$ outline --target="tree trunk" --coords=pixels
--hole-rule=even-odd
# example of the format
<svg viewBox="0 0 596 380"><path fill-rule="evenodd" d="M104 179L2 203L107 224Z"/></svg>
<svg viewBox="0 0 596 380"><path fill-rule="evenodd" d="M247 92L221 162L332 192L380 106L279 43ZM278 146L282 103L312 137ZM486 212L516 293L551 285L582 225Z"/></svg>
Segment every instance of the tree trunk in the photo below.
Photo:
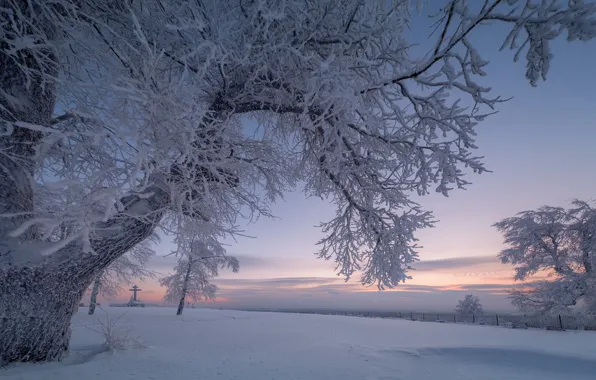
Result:
<svg viewBox="0 0 596 380"><path fill-rule="evenodd" d="M183 285L181 297L178 308L177 313L177 315L182 315L185 304L185 298L188 291L188 283L190 278L190 274L192 269L192 257L189 256L188 263L187 271L186 271L184 280Z"/></svg>
<svg viewBox="0 0 596 380"><path fill-rule="evenodd" d="M142 198L133 194L123 198L122 203L134 209L140 205L147 208L149 216L139 219L135 218L128 209L105 222L95 224L96 238L90 242L95 253L83 253L81 244L73 244L37 263L0 263L0 280L0 366L13 362L33 362L59 360L64 356L68 349L70 335L70 321L84 293L93 279L116 259L153 233L155 227L163 215L163 209L170 195L156 185L150 198Z"/></svg>
<svg viewBox="0 0 596 380"><path fill-rule="evenodd" d="M99 292L101 281L100 282L102 272L100 272L100 273L95 279L93 283L93 287L91 292L89 308L88 313L89 315L93 315L96 307L97 300L97 296Z"/></svg>
<svg viewBox="0 0 596 380"><path fill-rule="evenodd" d="M0 271L0 366L15 362L35 362L61 359L67 350L70 337L70 321L86 288L92 278L72 277L74 267L64 270L49 270L40 267L30 268L22 267Z"/></svg>
<svg viewBox="0 0 596 380"><path fill-rule="evenodd" d="M185 304L185 293L183 293L180 300L177 311L177 314L175 315L182 315Z"/></svg>

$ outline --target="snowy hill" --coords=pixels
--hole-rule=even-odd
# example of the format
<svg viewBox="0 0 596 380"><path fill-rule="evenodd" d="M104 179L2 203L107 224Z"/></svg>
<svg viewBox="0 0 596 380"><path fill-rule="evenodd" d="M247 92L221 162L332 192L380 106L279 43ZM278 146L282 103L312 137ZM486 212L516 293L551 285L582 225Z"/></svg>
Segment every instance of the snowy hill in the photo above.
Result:
<svg viewBox="0 0 596 380"><path fill-rule="evenodd" d="M100 309L95 316L88 316L82 307L73 322L72 354L65 362L35 365L22 364L0 371L0 377L11 379L77 380L194 379L235 379L258 380L268 379L415 380L465 380L512 379L527 380L594 379L596 371L596 332L557 332L530 330L514 330L485 326L451 325L395 320L329 316L193 309L187 309L182 317L175 316L175 308L147 308L139 309L107 308L111 317L115 318L126 312L119 323L132 327L132 333L143 341L147 347L114 352L101 352L102 337L91 329L98 329L97 318L104 319L105 315Z"/></svg>

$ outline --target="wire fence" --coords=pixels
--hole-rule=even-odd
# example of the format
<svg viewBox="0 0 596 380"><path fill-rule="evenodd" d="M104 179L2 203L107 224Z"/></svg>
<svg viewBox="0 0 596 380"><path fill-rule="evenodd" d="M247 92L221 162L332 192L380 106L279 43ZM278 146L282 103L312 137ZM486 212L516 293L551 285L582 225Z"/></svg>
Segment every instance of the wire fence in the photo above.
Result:
<svg viewBox="0 0 596 380"><path fill-rule="evenodd" d="M522 329L532 328L563 331L566 330L581 330L596 331L596 316L591 317L572 315L525 315L503 314L492 314L486 313L479 315L464 316L451 313L411 312L367 311L318 310L270 310L246 310L249 311L264 311L288 313L332 315L337 315L358 317L403 319L407 320L425 322L470 324L496 326L502 327Z"/></svg>

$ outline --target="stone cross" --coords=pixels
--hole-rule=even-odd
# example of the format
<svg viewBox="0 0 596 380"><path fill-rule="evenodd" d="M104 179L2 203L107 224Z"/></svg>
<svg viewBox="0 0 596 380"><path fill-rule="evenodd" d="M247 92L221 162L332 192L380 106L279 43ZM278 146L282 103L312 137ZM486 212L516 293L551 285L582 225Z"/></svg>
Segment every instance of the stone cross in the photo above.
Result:
<svg viewBox="0 0 596 380"><path fill-rule="evenodd" d="M133 288L128 290L133 292L133 299L136 303L138 301L137 298L137 292L142 291L137 285L135 285L132 287Z"/></svg>

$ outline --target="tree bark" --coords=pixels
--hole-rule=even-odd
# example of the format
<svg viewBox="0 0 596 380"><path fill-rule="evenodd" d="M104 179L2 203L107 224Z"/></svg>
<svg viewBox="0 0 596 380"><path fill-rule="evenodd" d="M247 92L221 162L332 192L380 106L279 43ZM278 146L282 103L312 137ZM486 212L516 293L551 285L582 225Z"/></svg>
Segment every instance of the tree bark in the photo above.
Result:
<svg viewBox="0 0 596 380"><path fill-rule="evenodd" d="M63 270L49 270L45 268L32 268L22 267L5 270L0 273L0 366L15 362L35 362L61 359L67 350L71 333L70 328L70 321L86 288L92 278L76 277L72 267Z"/></svg>
<svg viewBox="0 0 596 380"><path fill-rule="evenodd" d="M101 281L100 282L102 272L96 276L96 277L93 283L93 287L91 292L89 308L88 313L89 315L93 315L96 307L97 301L97 296L99 292Z"/></svg>
<svg viewBox="0 0 596 380"><path fill-rule="evenodd" d="M68 350L70 335L70 321L84 293L94 278L116 259L153 233L156 226L160 221L170 196L162 187L156 185L151 188L153 196L146 198L132 194L121 199L122 203L127 206L125 210L107 221L95 226L97 238L90 242L95 253L83 253L81 244L73 244L39 262L32 266L26 263L22 265L0 265L0 346L2 350L0 357L0 366L13 362L32 362L60 360ZM143 218L136 218L126 210L136 209L141 206L146 212Z"/></svg>
<svg viewBox="0 0 596 380"><path fill-rule="evenodd" d="M192 269L192 257L189 256L188 263L187 271L186 271L184 280L183 285L181 297L177 311L177 315L182 315L185 304L185 298L188 291L188 283L190 278L190 274Z"/></svg>
<svg viewBox="0 0 596 380"><path fill-rule="evenodd" d="M177 311L177 314L175 315L182 315L185 304L185 293L183 293L180 300Z"/></svg>

